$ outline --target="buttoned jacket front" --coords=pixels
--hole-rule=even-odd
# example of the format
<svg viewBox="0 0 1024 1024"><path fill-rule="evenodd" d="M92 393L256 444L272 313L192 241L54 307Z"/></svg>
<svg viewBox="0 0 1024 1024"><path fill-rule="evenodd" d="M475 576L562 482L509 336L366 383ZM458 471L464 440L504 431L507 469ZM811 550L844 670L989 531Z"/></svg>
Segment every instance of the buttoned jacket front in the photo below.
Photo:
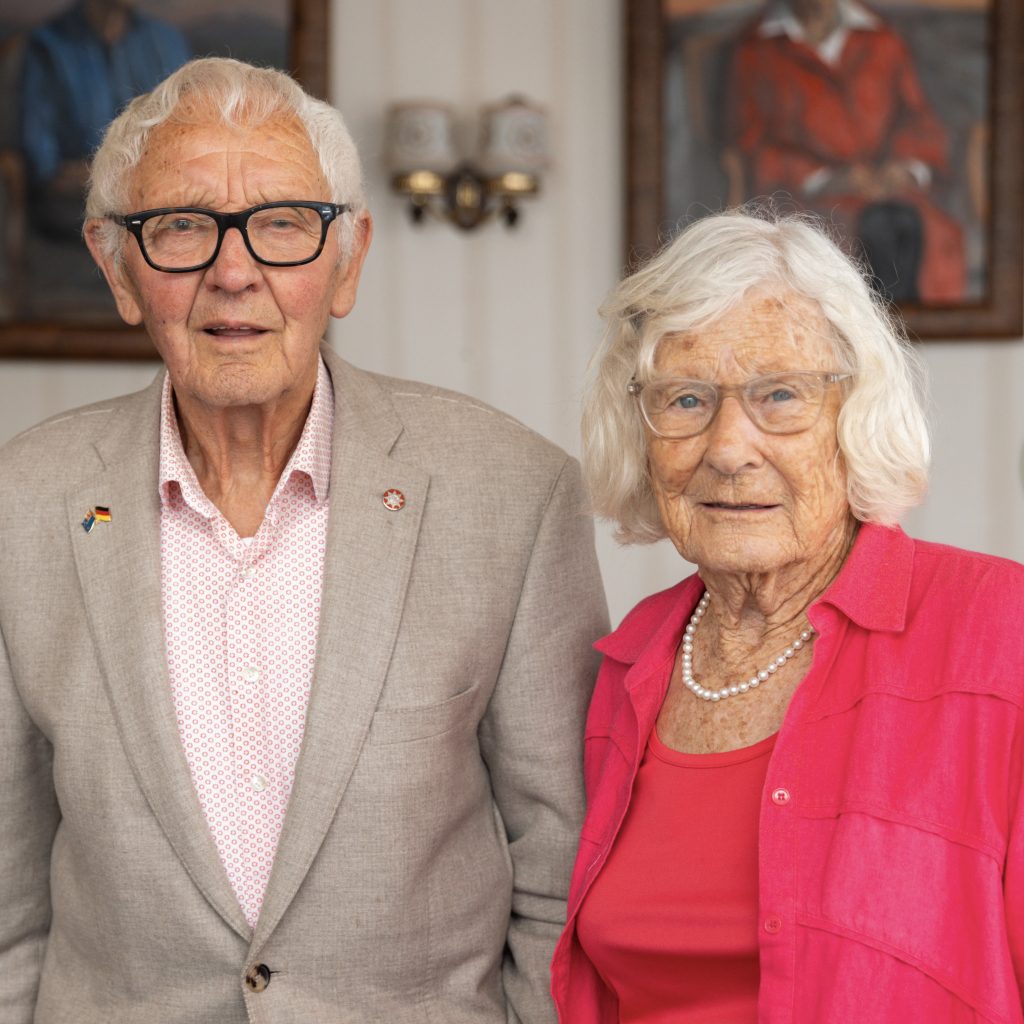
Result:
<svg viewBox="0 0 1024 1024"><path fill-rule="evenodd" d="M812 666L793 697L770 758L759 824L759 923L761 980L758 1020L763 1024L1020 1023L1024 961L1024 838L1021 709L1024 698L1024 569L1015 563L912 540L900 531L864 524L840 575L807 613L817 633ZM638 605L615 632L596 645L605 655L587 725L585 762L588 808L570 892L569 921L554 955L553 990L563 1024L612 1024L619 1020L615 1001L575 936L575 920L580 904L605 861L628 808L633 781L665 693L682 632L704 588L696 575Z"/></svg>
<svg viewBox="0 0 1024 1024"><path fill-rule="evenodd" d="M360 372L324 349L335 393L329 527L316 666L295 782L258 923L250 929L228 882L190 779L172 706L162 630L157 469L160 387L57 417L0 450L0 497L8 511L0 529L0 1016L4 1024L298 1024L387 1021L391 1024L500 1024L552 1020L546 969L564 914L572 854L582 814L581 751L584 715L597 663L590 646L606 627L602 592L575 462L515 421L462 395ZM110 520L83 531L82 516L97 504L110 508ZM244 979L258 964L266 968L269 984L254 992ZM392 487L403 492L405 506L394 512L381 499Z"/></svg>

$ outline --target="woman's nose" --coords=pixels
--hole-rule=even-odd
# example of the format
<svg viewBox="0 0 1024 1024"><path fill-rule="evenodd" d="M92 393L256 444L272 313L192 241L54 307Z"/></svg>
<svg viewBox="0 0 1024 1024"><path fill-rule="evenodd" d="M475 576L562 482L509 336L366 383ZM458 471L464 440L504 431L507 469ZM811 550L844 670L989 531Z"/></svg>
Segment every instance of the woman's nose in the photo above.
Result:
<svg viewBox="0 0 1024 1024"><path fill-rule="evenodd" d="M751 420L739 398L731 395L723 398L710 425L705 432L706 446L705 458L716 470L724 475L734 475L743 469L760 465L763 460L761 445L764 434Z"/></svg>

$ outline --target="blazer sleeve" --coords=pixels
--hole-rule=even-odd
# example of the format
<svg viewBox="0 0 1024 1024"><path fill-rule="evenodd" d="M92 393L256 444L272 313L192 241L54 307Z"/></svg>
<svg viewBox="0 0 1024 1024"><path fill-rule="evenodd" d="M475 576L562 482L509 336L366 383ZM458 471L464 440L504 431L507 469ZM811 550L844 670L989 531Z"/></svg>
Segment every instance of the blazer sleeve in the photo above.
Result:
<svg viewBox="0 0 1024 1024"><path fill-rule="evenodd" d="M32 1024L50 921L50 853L59 818L59 813L52 780L52 747L32 721L17 689L6 644L0 625L0 1018L7 1024Z"/></svg>
<svg viewBox="0 0 1024 1024"><path fill-rule="evenodd" d="M586 711L599 662L591 644L607 632L607 611L594 548L592 521L586 513L578 463L567 458L553 486L536 535L498 681L479 732L482 752L489 769L495 802L507 834L513 869L513 894L503 973L510 1023L543 1024L556 1020L549 992L549 966L554 946L565 920L568 886L583 814L582 744Z"/></svg>

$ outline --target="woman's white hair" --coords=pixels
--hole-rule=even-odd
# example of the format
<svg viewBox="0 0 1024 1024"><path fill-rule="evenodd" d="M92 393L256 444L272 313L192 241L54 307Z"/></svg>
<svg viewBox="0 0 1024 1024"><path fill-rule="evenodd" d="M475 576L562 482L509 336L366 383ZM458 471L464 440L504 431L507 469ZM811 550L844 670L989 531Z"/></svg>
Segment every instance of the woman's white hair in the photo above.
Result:
<svg viewBox="0 0 1024 1024"><path fill-rule="evenodd" d="M85 213L87 219L128 213L133 173L141 161L149 133L163 123L206 124L218 116L227 127L253 127L278 118L295 117L305 128L331 193L330 202L350 204L350 210L339 219L342 259L350 254L354 221L365 207L365 191L359 155L340 112L327 103L308 95L292 78L278 70L257 67L230 58L210 57L189 61L152 90L133 99L109 126L93 159ZM99 233L100 243L107 256L119 253L127 234L111 220L104 220Z"/></svg>
<svg viewBox="0 0 1024 1024"><path fill-rule="evenodd" d="M838 445L846 467L848 500L853 515L859 520L891 525L922 498L926 488L930 449L924 406L924 378L921 363L882 301L873 293L861 269L830 239L816 219L802 214L779 215L752 206L710 215L691 224L641 268L623 280L599 309L606 325L603 341L591 364L584 400L582 461L595 513L618 523L618 539L625 543L650 543L666 536L650 482L644 425L635 399L626 390L632 377L643 383L653 379L655 353L665 336L704 329L737 306L754 289L779 297L794 293L817 304L830 327L837 371L852 374L838 418Z"/></svg>

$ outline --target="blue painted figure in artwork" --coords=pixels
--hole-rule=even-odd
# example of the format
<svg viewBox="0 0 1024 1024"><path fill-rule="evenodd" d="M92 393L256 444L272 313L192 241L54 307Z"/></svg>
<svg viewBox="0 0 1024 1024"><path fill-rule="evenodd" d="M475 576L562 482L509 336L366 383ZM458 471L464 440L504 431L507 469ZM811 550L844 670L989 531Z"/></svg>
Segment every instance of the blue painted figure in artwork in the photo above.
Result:
<svg viewBox="0 0 1024 1024"><path fill-rule="evenodd" d="M25 160L31 223L37 231L56 238L80 235L84 190L88 174L88 160L110 121L135 96L150 89L191 57L189 45L179 29L137 11L134 0L79 0L56 17L32 31L27 40L21 76L20 99L21 146Z"/></svg>

